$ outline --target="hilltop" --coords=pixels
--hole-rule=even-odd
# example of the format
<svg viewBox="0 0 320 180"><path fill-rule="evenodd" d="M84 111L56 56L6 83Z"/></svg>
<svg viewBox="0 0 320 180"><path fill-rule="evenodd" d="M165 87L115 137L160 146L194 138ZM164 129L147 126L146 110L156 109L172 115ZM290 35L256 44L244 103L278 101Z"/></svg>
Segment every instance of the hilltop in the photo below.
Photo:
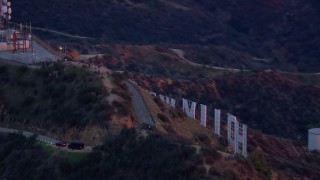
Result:
<svg viewBox="0 0 320 180"><path fill-rule="evenodd" d="M78 0L70 0L62 3L56 0L49 0L45 2L40 0L20 1L14 2L14 11L13 22L27 22L32 21L33 26L52 29L72 34L95 38L95 44L111 43L130 44L155 44L185 50L187 58L195 62L225 67L230 67L250 69L278 69L287 71L312 72L319 72L320 68L318 59L319 55L319 31L320 25L319 3L315 0L306 1L302 0L267 0L255 1L245 0L241 1L233 0L228 1L196 0L176 0L172 1L160 0L111 0L107 1L101 0L90 1ZM57 36L52 36L51 41L58 40ZM49 38L49 34L44 35ZM69 43L76 40L72 39ZM41 30L36 32L40 34Z"/></svg>

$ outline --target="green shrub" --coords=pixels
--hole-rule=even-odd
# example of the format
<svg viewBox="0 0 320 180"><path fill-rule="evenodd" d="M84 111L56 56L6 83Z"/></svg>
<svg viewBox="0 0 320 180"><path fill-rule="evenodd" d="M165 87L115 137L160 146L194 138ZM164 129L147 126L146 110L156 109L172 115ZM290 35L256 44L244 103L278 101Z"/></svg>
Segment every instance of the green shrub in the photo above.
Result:
<svg viewBox="0 0 320 180"><path fill-rule="evenodd" d="M8 71L8 68L5 66L0 66L0 74L4 73Z"/></svg>
<svg viewBox="0 0 320 180"><path fill-rule="evenodd" d="M227 139L222 137L221 135L218 140L220 145L224 147L227 147L228 145L228 140Z"/></svg>
<svg viewBox="0 0 320 180"><path fill-rule="evenodd" d="M77 75L77 73L75 72L71 72L64 74L62 78L64 81L68 82L72 82L76 79Z"/></svg>
<svg viewBox="0 0 320 180"><path fill-rule="evenodd" d="M170 119L165 115L161 113L158 113L157 116L161 121L166 123L170 122Z"/></svg>
<svg viewBox="0 0 320 180"><path fill-rule="evenodd" d="M94 123L99 123L108 118L114 112L112 108L107 107L106 104L102 104L105 100L107 95L103 92L101 79L98 74L85 71L75 68L54 63L55 64L43 66L41 69L29 69L23 66L0 66L8 69L5 74L0 74L1 92L12 123L21 123L28 119L31 126L38 126L40 121L47 121L40 124L50 124L53 126L59 126L65 123L70 126L83 127L87 125L91 120ZM5 78L11 81L4 81Z"/></svg>
<svg viewBox="0 0 320 180"><path fill-rule="evenodd" d="M26 96L23 100L21 104L22 107L30 106L35 100L34 97L30 96Z"/></svg>
<svg viewBox="0 0 320 180"><path fill-rule="evenodd" d="M29 70L30 69L26 66L20 66L17 68L17 72L19 75L23 75L26 74Z"/></svg>
<svg viewBox="0 0 320 180"><path fill-rule="evenodd" d="M272 175L272 168L266 161L263 155L260 151L253 151L255 152L250 153L248 158L252 163L254 167L264 178L265 179L270 179Z"/></svg>
<svg viewBox="0 0 320 180"><path fill-rule="evenodd" d="M206 134L200 133L195 135L195 139L200 142L207 145L211 144L211 140L210 139Z"/></svg>

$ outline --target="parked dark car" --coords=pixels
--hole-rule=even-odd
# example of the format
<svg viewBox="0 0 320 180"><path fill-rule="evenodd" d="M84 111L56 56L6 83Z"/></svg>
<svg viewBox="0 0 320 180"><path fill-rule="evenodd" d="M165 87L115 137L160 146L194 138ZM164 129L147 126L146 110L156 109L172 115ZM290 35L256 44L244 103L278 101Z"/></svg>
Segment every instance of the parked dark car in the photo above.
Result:
<svg viewBox="0 0 320 180"><path fill-rule="evenodd" d="M60 141L54 144L58 147L63 147L67 146L67 143L63 141Z"/></svg>
<svg viewBox="0 0 320 180"><path fill-rule="evenodd" d="M80 142L71 142L68 146L69 149L73 149L80 150L84 149L84 143Z"/></svg>

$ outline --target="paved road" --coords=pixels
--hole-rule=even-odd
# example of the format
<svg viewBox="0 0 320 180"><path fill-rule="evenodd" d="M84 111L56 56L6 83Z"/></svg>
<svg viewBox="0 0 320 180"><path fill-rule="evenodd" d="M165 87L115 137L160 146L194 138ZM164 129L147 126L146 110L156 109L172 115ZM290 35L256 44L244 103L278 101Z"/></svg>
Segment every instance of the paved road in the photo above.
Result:
<svg viewBox="0 0 320 180"><path fill-rule="evenodd" d="M36 134L26 131L21 131L14 129L0 127L0 133L21 133L26 137L30 137ZM60 141L46 136L41 135L37 135L37 140L53 145L56 145L54 144ZM82 150L71 150L66 147L62 148L62 147L58 149L60 149L68 151L81 152L88 152L92 151L92 146L84 146L86 147Z"/></svg>
<svg viewBox="0 0 320 180"><path fill-rule="evenodd" d="M128 89L132 96L132 101L133 105L137 120L142 124L143 123L154 126L154 123L150 114L143 100L143 99L137 89L133 83L127 81L125 82L128 88Z"/></svg>
<svg viewBox="0 0 320 180"><path fill-rule="evenodd" d="M23 136L24 135L26 137L30 137L36 134L26 131L21 131L14 129L0 127L0 132L5 133L17 133L21 132ZM37 138L38 140L46 142L50 144L54 144L60 141L58 141L58 140L47 137L46 136L38 135Z"/></svg>

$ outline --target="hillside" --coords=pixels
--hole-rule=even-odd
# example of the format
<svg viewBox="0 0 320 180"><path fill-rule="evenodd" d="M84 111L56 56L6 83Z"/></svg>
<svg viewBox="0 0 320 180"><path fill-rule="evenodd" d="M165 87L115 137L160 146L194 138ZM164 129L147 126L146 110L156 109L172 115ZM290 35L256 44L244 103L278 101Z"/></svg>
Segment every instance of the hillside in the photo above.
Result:
<svg viewBox="0 0 320 180"><path fill-rule="evenodd" d="M260 178L270 179L273 178L281 179L302 178L315 178L320 177L319 170L319 154L314 152L310 153L299 142L281 138L265 134L253 129L249 125L248 138L248 158L244 159L238 156L233 157L227 143L227 141L223 136L219 138L213 134L212 124L213 118L208 116L208 127L205 128L201 126L199 121L185 116L180 108L172 108L161 101L160 98L152 96L140 87L140 91L144 98L154 119L157 132L161 133L163 137L168 137L178 143L188 143L190 147L194 147L199 152L213 151L213 149L218 150L218 154L223 157L216 161L212 162L209 154L204 155L206 165L210 167L210 171L215 170L219 177L225 177L220 171L225 171L230 168L233 169L233 173L237 175L237 179L245 179L246 173L249 172L252 174L251 178L256 179L252 177L255 173L253 169L259 174ZM226 134L226 125L224 120L222 123L222 134Z"/></svg>
<svg viewBox="0 0 320 180"><path fill-rule="evenodd" d="M319 164L317 160L320 155L316 152L311 152L307 151L303 144L295 140L290 140L263 133L261 131L253 129L249 124L248 139L248 156L247 160L258 173L260 177L268 179L275 178L279 179L302 178L316 178L320 177ZM153 97L143 89L140 89L154 119L156 129L162 134L176 140L191 143L201 151L212 148L218 150L219 154L226 158L220 159L219 163L227 165L235 169L242 167L248 171L251 167L244 164L240 157L236 157L236 164L233 163L233 158L228 158L230 151L227 145L227 140L222 137L219 138L214 135L212 128L213 118L209 116L206 128L200 126L200 122L191 118L185 116L179 106L175 109L165 104L157 97ZM182 86L176 86L177 81L174 79L159 78L148 76L141 78L139 82L147 84L149 78L158 83L156 88L161 90L162 86L171 89L171 85L175 85L174 91L166 91L169 92L178 92L182 93L189 90L182 88L184 83L192 84L191 81L178 82ZM197 82L195 86L198 86L199 94L203 93L204 89L212 89L212 84L208 87L200 86L209 82ZM301 126L287 120L289 125L286 130L290 131L294 127ZM226 124L223 115L222 130L222 134L226 134ZM236 171L235 173L239 175L238 177L244 178L243 174ZM264 128L259 121L256 121L257 125ZM216 162L210 167L214 168L218 162ZM285 136L287 132L282 132L281 136ZM285 84L283 81L277 83ZM272 120L268 119L268 122L273 122ZM136 79L138 76L131 76ZM277 130L279 128L271 127ZM218 101L222 101L220 98Z"/></svg>
<svg viewBox="0 0 320 180"><path fill-rule="evenodd" d="M103 145L85 157L74 160L61 156L61 154L51 154L42 147L37 144L33 138L27 139L18 135L12 135L8 136L0 134L0 139L3 145L0 148L0 161L1 165L0 172L1 179L18 179L22 176L27 179L104 179L107 177L109 179L209 179L220 178L233 179L239 177L257 179L263 179L254 169L248 161L242 160L231 159L224 162L223 158L214 150L204 150L197 152L193 147L175 144L169 139L157 134L153 134L146 138L139 138L134 129L123 129L118 136L109 135L105 140ZM231 166L238 162L242 164L239 166ZM220 168L223 164L227 168ZM247 169L241 168L243 164Z"/></svg>
<svg viewBox="0 0 320 180"><path fill-rule="evenodd" d="M250 131L248 139L249 147L248 147L251 152L249 158L256 170L262 174L267 175L265 176L272 174L272 177L276 179L317 179L320 177L319 170L319 159L320 157L318 152L311 152L307 151L305 147L295 141L293 141L264 134L260 132L254 131Z"/></svg>
<svg viewBox="0 0 320 180"><path fill-rule="evenodd" d="M123 71L140 73L153 75L158 76L165 76L185 79L208 78L219 76L226 74L239 72L241 70L233 69L229 69L207 66L200 64L193 63L182 58L176 53L172 50L164 47L159 46L145 45L121 45L116 44L112 45L105 45L100 48L104 50L104 55L96 58L91 58L95 61L96 60L105 65L109 68L113 70L118 70Z"/></svg>
<svg viewBox="0 0 320 180"><path fill-rule="evenodd" d="M318 72L320 68L318 59L319 55L319 31L320 25L319 3L315 0L306 1L302 0L267 0L255 1L245 0L241 1L233 0L228 1L196 0L169 1L163 0L111 0L107 1L101 0L90 1L78 0L70 0L62 3L57 0L49 0L45 2L40 0L14 2L13 22L27 22L32 21L33 26L52 29L72 34L96 38L96 43L155 44L178 48L186 51L186 57L195 62L221 66L251 69L279 69L289 71L312 72ZM51 40L57 40L56 35ZM41 30L36 32L40 34Z"/></svg>
<svg viewBox="0 0 320 180"><path fill-rule="evenodd" d="M176 98L187 98L200 103L207 104L209 111L213 117L213 108L220 108L224 111L233 113L243 122L249 125L249 127L262 130L263 133L271 134L283 137L301 140L306 143L307 129L319 126L318 122L320 102L319 86L315 85L305 84L300 80L291 76L277 72L259 72L257 73L251 73L228 75L223 76L210 80L203 79L201 80L184 80L131 73L130 77L143 87L149 90ZM304 79L309 79L306 75Z"/></svg>
<svg viewBox="0 0 320 180"><path fill-rule="evenodd" d="M149 131L146 136L134 129L130 129L124 128L119 135L109 134L105 137L103 145L96 147L93 152L76 158L60 153L49 151L41 145L33 138L27 139L19 135L6 135L0 134L0 140L2 143L0 150L0 162L2 165L0 169L0 174L1 178L19 178L22 174L25 178L38 179L43 179L49 175L53 178L74 179L74 178L89 179L93 177L99 179L107 177L111 179L116 179L120 178L127 179L138 179L150 177L157 179L177 178L182 179L213 179L217 178L234 179L263 179L278 178L282 179L299 178L316 178L320 176L319 172L319 154L306 152L301 146L290 141L273 137L252 131L249 132L249 155L248 160L238 156L233 157L217 151L213 146L193 145L183 139L175 140L172 138L172 134L168 136L156 131ZM164 122L169 128L174 129L181 124L187 124L181 121L189 121L189 120L170 119L171 122ZM160 104L161 109L168 109Z"/></svg>
<svg viewBox="0 0 320 180"><path fill-rule="evenodd" d="M0 110L0 125L29 130L54 137L58 137L68 141L75 138L80 139L87 144L101 143L103 137L103 145L96 147L94 152L76 159L72 159L60 151L47 149L41 145L33 138L27 139L18 135L6 135L0 134L0 140L3 144L0 148L0 178L16 178L20 177L41 179L49 175L53 178L61 179L61 177L68 179L78 178L89 179L95 174L99 174L97 178L108 177L112 179L132 177L139 179L147 177L154 177L153 179L177 178L188 179L211 179L216 177L235 178L236 176L262 178L248 160L231 158L226 160L214 147L220 146L216 138L210 130L203 128L197 123L190 119L186 119L187 124L179 121L185 121L172 108L169 117L175 116L173 125L167 124L165 129L169 132L165 134L155 131L150 131L143 133L143 130L134 128L122 128L121 133L114 133L114 126L119 122L111 116L117 116L125 118L131 114L131 108L126 106L131 103L126 90L121 88L121 74L110 74L110 80L115 87L107 92L104 85L105 78L98 73L92 72L84 65L77 67L78 63L57 63L46 65L29 67L1 63L1 92L3 105ZM108 100L118 94L124 101L115 100L110 105ZM93 108L102 104L107 104L97 111ZM59 119L52 116L57 110L60 114ZM37 113L31 110L38 108L45 108ZM105 114L101 118L92 115L100 113ZM26 98L31 99L27 105L23 105ZM179 133L172 133L171 128L178 129ZM58 106L52 105L56 100L60 100ZM44 169L55 169L44 174ZM80 115L75 117L67 113L76 113ZM231 168L220 168L222 164ZM65 86L64 90L54 88ZM46 91L42 89L46 87L52 87ZM92 89L83 92L82 88ZM18 154L23 155L23 158L17 158ZM202 144L209 148L201 148ZM16 113L11 112L16 107ZM88 100L83 103L82 98ZM92 97L95 101L89 101ZM181 128L179 124L185 124ZM238 161L241 165L235 165ZM243 165L247 169L242 169Z"/></svg>
<svg viewBox="0 0 320 180"><path fill-rule="evenodd" d="M27 131L68 142L76 140L83 141L88 148L84 150L72 150L36 140L37 135L27 138L19 134L0 134L0 179L205 179L320 179L320 153L316 151L309 152L306 147L308 129L320 126L320 33L320 3L316 0L146 0L70 0L61 2L57 0L13 1L12 27L18 28L20 22L27 24L32 21L34 40L67 59L50 63L46 62L26 66L10 61L0 60L0 126ZM226 138L227 130L227 112L235 115L240 122L248 125L247 148L248 154L247 158L234 153ZM196 119L188 117L182 110L182 97L197 102ZM214 108L222 109L221 138L213 133ZM157 96L152 96L149 91L176 99L177 108L167 105ZM208 115L206 128L200 124L200 104L207 105Z"/></svg>
<svg viewBox="0 0 320 180"><path fill-rule="evenodd" d="M126 88L122 87L123 75L109 72L94 72L84 64L74 63L62 64L57 63L30 68L2 63L0 69L2 101L4 106L0 106L1 124L28 129L53 136L69 139L67 133L73 128L74 134L69 138L80 138L88 143L99 142L104 137L104 144L96 148L94 152L76 161L67 158L56 152L49 152L41 147L33 140L14 136L4 137L0 135L3 151L0 147L0 160L4 166L0 170L1 177L5 178L17 174L32 178L43 178L44 174L39 172L45 169L56 169L50 176L57 178L65 177L67 179L77 178L88 179L92 178L93 174L98 174L101 178L104 174L112 179L134 177L138 179L149 176L162 178L203 179L224 178L228 179L239 178L265 179L276 178L282 179L299 178L315 178L320 177L319 154L306 151L299 143L275 137L250 129L248 147L249 155L248 159L238 156L230 156L225 139L216 137L210 128L204 128L196 121L186 117L180 110L176 110L162 103L159 98L152 98L145 90L139 89L156 123L155 130L147 131L135 128L129 129L124 128L120 134L114 135L110 127L120 122L110 116L117 116L121 117L132 116L131 109L127 106L130 101ZM285 91L289 97L302 93L317 97L317 91L310 91L319 87L310 84L315 83L317 78L312 75L312 81L306 81L309 77L301 75L296 76L275 72L260 72L256 73L240 72L229 74L221 75L212 80L202 79L197 81L189 80L183 80L154 76L129 73L129 77L135 80L144 87L159 92L169 92L172 97L187 97L208 103L216 100L212 104L230 112L234 112L245 122L234 103L246 101L250 98L258 98L265 93L278 98L277 93L282 95ZM41 107L47 110L35 115L33 110L40 103L61 98L52 94L60 85L66 85L65 94L70 96L64 98L57 107L44 103ZM125 101L117 101L102 109L100 113L112 112L105 120L90 116L95 103L107 102L119 95ZM65 111L59 120L51 118L51 113L57 110L63 110L68 105L74 105L69 107L82 116L73 125ZM93 102L89 101L82 103L81 89L85 87L91 87L92 91L85 91L84 97L91 96L87 100L96 97ZM287 132L292 133L296 126L295 122L288 122ZM106 90L106 76L115 88ZM23 106L25 97L34 97L28 106ZM254 121L260 129L269 127L259 121ZM23 153L25 158L17 158L16 152ZM13 114L10 110L16 107L20 112ZM28 164L27 168L21 169L19 164ZM56 132L61 129L66 130L66 134ZM53 87L49 90L41 91L47 86ZM120 119L121 125L130 123ZM253 91L258 89L256 96L252 97ZM100 137L93 133L100 130ZM72 78L68 78L70 73L76 74ZM288 106L290 102L284 101L284 106ZM252 122L248 122L250 128L254 126ZM44 115L48 118L43 119L38 115ZM272 103L262 99L264 104ZM68 93L69 88L73 88L72 93ZM162 167L172 167L165 171ZM91 130L83 132L84 128ZM275 114L268 114L271 118ZM50 98L46 100L47 93ZM213 117L208 117L211 122ZM205 94L214 96L202 96ZM31 119L26 122L25 118ZM14 92L15 96L9 94ZM275 131L280 130L274 127Z"/></svg>
<svg viewBox="0 0 320 180"><path fill-rule="evenodd" d="M121 77L112 73L103 75L99 73L90 71L86 66L79 67L72 65L58 63L50 64L42 64L42 66L27 67L20 65L14 65L0 62L0 70L1 114L0 125L2 126L28 130L60 139L70 141L76 139L80 139L86 143L92 144L101 142L103 136L109 131L116 131L124 124L131 128L135 122L130 102L130 97L127 93L126 87L121 82Z"/></svg>
<svg viewBox="0 0 320 180"><path fill-rule="evenodd" d="M171 50L157 46L119 45L109 45L104 47L107 51L104 57L99 60L111 69L129 71L129 77L135 80L140 85L146 89L173 97L177 98L186 97L192 100L209 105L210 113L214 107L233 113L250 126L255 129L259 129L266 133L288 138L298 139L306 142L306 133L309 128L318 126L319 104L319 74L283 73L275 71L256 71L252 72L243 70L238 70L215 68L190 63Z"/></svg>

